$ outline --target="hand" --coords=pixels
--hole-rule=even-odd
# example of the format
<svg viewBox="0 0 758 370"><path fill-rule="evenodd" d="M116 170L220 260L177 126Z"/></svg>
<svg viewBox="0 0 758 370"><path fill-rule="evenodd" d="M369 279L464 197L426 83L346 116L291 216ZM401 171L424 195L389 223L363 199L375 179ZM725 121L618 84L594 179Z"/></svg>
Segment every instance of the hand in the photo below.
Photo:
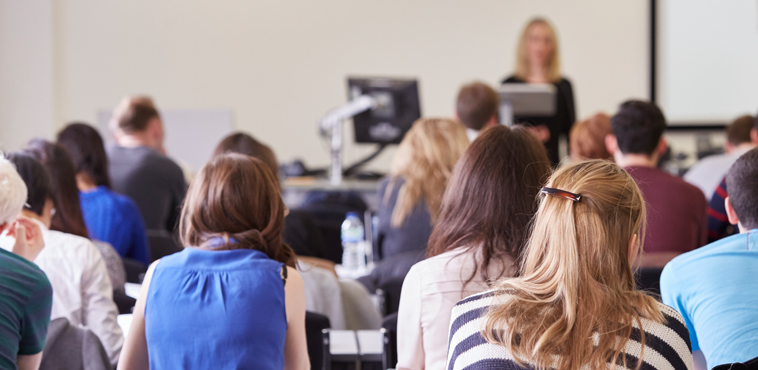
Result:
<svg viewBox="0 0 758 370"><path fill-rule="evenodd" d="M544 125L540 125L536 126L530 126L529 128L532 132L542 143L546 143L550 139L551 135L549 129Z"/></svg>
<svg viewBox="0 0 758 370"><path fill-rule="evenodd" d="M14 223L8 233L8 236L15 237L15 243L13 247L12 252L32 262L33 262L44 247L44 242L41 229L36 223L29 219L24 217L19 217Z"/></svg>

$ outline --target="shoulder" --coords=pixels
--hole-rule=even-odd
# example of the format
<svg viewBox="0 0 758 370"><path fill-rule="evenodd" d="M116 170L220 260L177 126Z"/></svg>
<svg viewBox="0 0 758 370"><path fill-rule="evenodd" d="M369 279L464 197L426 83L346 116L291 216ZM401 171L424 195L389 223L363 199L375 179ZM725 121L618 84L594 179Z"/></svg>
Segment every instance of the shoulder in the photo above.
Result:
<svg viewBox="0 0 758 370"><path fill-rule="evenodd" d="M9 280L20 282L32 288L42 288L51 289L51 285L46 275L38 265L25 259L11 252L0 248L0 268L2 271L2 277Z"/></svg>
<svg viewBox="0 0 758 370"><path fill-rule="evenodd" d="M510 83L522 83L526 82L524 80L519 78L514 75L509 75L508 77L504 78L501 82L501 84Z"/></svg>
<svg viewBox="0 0 758 370"><path fill-rule="evenodd" d="M557 84L562 87L566 87L570 89L572 88L572 84L570 80L564 77L561 77Z"/></svg>
<svg viewBox="0 0 758 370"><path fill-rule="evenodd" d="M660 311L663 315L665 323L654 323L648 320L643 320L643 329L646 335L653 335L657 340L647 340L648 345L652 347L663 355L665 359L671 361L677 358L686 363L686 359L692 352L689 332L686 324L681 314L671 307L659 302L656 302ZM674 368L680 368L678 365Z"/></svg>
<svg viewBox="0 0 758 370"><path fill-rule="evenodd" d="M411 267L411 271L420 276L427 276L437 271L445 269L449 262L464 253L465 251L461 249L455 249L457 250L448 251L432 257L427 258L415 264Z"/></svg>

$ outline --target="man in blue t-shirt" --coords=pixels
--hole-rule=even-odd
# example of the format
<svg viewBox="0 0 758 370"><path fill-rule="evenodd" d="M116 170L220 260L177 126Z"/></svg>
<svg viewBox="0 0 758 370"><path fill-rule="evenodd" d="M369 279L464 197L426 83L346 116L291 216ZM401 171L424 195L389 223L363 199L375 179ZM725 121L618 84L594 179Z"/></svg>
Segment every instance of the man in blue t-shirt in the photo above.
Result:
<svg viewBox="0 0 758 370"><path fill-rule="evenodd" d="M703 356L706 361L702 368L712 368L717 365L745 361L758 356L758 276L758 186L758 149L752 149L737 160L728 172L726 181L729 192L725 201L726 211L730 223L738 225L740 233L718 241L675 258L664 268L660 283L663 302L677 310L684 318L689 331L695 358ZM697 360L695 368L699 368Z"/></svg>
<svg viewBox="0 0 758 370"><path fill-rule="evenodd" d="M52 286L43 271L32 262L37 256L44 246L40 228L32 221L19 216L27 198L27 187L11 163L0 154L0 234L6 232L17 239L11 252L0 249L0 316L0 369L39 369L51 316L52 300Z"/></svg>

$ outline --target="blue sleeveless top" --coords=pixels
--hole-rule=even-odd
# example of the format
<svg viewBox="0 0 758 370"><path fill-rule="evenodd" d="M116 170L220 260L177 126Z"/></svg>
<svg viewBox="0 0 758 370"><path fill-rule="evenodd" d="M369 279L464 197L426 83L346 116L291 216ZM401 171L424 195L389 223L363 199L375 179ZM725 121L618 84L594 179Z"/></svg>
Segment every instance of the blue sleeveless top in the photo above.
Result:
<svg viewBox="0 0 758 370"><path fill-rule="evenodd" d="M282 264L267 257L263 252L246 249L215 251L187 248L181 252L162 258L156 267L149 287L145 311L145 332L151 369L282 369L284 365L284 347L287 327L285 305L284 284L281 275Z"/></svg>

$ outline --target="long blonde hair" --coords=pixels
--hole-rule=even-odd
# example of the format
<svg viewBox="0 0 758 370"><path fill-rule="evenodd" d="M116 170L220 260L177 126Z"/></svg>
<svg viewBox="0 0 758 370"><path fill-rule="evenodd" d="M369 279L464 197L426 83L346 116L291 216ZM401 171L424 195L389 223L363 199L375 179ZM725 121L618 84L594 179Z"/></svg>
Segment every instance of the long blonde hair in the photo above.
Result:
<svg viewBox="0 0 758 370"><path fill-rule="evenodd" d="M528 22L523 30L520 38L516 55L516 59L514 75L523 80L527 80L529 73L529 63L527 49L527 41L529 33L533 26L542 25L546 27L551 38L553 47L552 52L548 57L546 64L546 77L548 81L555 82L561 79L559 46L556 33L550 22L543 18L534 18Z"/></svg>
<svg viewBox="0 0 758 370"><path fill-rule="evenodd" d="M640 340L644 352L645 338L641 317L661 323L665 321L654 298L636 290L629 247L631 238L636 234L638 242L644 240L645 204L639 189L629 174L619 166L605 160L593 160L562 167L551 178L547 186L579 194L583 198L576 202L556 196L544 195L534 219L530 237L523 255L519 278L501 280L497 285L498 297L488 311L482 334L489 342L503 345L518 363L529 363L540 369L553 368L575 370L587 365L592 369L606 368L608 362L627 365L623 351L636 323L640 331ZM632 255L640 253L641 245L636 242ZM641 355L637 367L643 362Z"/></svg>
<svg viewBox="0 0 758 370"><path fill-rule="evenodd" d="M433 224L436 220L442 197L453 170L459 158L468 145L469 141L463 125L450 119L442 118L421 118L415 122L402 141L393 159L390 171L391 180L384 197L386 203L398 179L402 178L405 182L400 189L391 220L391 225L395 227L401 226L406 217L421 198L425 201Z"/></svg>

